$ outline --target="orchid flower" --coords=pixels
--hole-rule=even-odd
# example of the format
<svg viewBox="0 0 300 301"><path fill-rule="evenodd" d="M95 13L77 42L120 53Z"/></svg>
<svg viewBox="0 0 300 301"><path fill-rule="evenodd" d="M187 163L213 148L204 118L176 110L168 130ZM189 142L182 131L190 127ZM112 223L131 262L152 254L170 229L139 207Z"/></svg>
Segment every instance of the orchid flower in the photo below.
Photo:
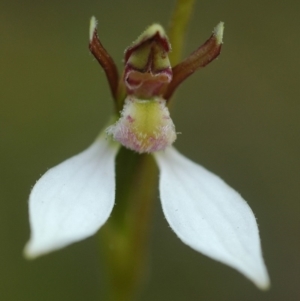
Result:
<svg viewBox="0 0 300 301"><path fill-rule="evenodd" d="M257 223L253 213L246 201L220 178L201 166L184 157L172 145L177 137L174 123L170 116L168 106L171 96L180 83L196 70L203 67L219 55L222 44L223 32L223 22L219 23L215 28L211 37L185 60L172 68L168 56L171 46L163 29L158 23L151 26L125 51L125 68L120 82L114 63L99 41L96 28L96 19L92 17L90 27L90 49L105 70L113 96L117 99L116 110L121 112L98 137L91 146L79 154L50 169L40 178L31 191L29 202L29 211L31 231L31 237L25 248L26 257L33 258L57 250L95 234L109 218L114 207L115 195L115 158L121 146L136 152L153 154L160 171L159 188L163 212L170 226L178 237L186 244L195 250L213 259L221 262L239 271L256 284L259 288L264 289L269 286L269 277L263 260Z"/></svg>

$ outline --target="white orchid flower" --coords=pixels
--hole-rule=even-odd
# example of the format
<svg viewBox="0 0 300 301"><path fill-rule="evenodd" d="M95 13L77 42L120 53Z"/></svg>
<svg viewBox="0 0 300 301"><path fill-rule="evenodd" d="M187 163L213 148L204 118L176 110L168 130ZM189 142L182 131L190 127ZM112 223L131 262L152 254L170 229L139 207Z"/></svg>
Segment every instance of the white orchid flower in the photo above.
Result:
<svg viewBox="0 0 300 301"><path fill-rule="evenodd" d="M30 195L29 206L31 237L25 248L26 256L32 258L54 251L95 234L108 219L114 207L115 193L115 159L121 145L141 153L152 153L160 169L159 189L163 211L170 226L179 238L186 244L195 250L213 259L228 265L242 273L262 289L269 287L269 277L263 260L257 223L253 213L246 201L220 178L199 165L191 161L179 153L172 145L176 137L175 127L170 117L166 101L180 82L191 73L191 67L197 69L219 54L222 42L223 26L221 22L215 29L213 35L200 49L203 55L201 62L191 60L192 55L180 65L172 69L167 56L170 46L161 25L153 25L126 51L124 80L127 90L127 95L119 120L98 137L92 145L81 153L48 170L35 185ZM90 33L90 44L99 43L96 32L96 20L92 18ZM190 67L185 75L186 66ZM172 87L172 76L175 83ZM145 63L148 69L145 73ZM171 87L166 89L169 82Z"/></svg>

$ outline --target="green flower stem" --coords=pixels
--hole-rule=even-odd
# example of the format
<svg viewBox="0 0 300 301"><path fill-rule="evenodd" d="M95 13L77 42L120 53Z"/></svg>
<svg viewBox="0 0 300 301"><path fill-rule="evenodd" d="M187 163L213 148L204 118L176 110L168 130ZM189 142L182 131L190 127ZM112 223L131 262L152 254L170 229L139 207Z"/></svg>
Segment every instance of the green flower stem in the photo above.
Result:
<svg viewBox="0 0 300 301"><path fill-rule="evenodd" d="M104 251L104 256L109 278L108 300L113 301L126 301L133 300L143 282L146 272L146 262L148 246L150 225L150 220L157 189L157 168L152 156L145 154L141 155L122 148L117 158L117 165L116 169L117 179L116 204L111 217L100 232L101 238L101 244Z"/></svg>
<svg viewBox="0 0 300 301"><path fill-rule="evenodd" d="M172 66L175 66L180 60L182 56L183 47L185 34L188 23L190 19L195 0L177 0L177 2L171 18L171 20L168 34L170 42L172 46L172 52L168 55Z"/></svg>

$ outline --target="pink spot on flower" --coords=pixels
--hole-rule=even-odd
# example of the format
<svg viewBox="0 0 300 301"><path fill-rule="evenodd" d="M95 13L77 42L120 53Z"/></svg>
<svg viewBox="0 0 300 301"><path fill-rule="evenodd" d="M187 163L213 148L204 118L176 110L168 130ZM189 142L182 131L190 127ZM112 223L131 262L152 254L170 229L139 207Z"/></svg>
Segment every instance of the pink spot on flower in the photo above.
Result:
<svg viewBox="0 0 300 301"><path fill-rule="evenodd" d="M126 117L126 118L128 122L132 123L136 120L134 118L129 115Z"/></svg>

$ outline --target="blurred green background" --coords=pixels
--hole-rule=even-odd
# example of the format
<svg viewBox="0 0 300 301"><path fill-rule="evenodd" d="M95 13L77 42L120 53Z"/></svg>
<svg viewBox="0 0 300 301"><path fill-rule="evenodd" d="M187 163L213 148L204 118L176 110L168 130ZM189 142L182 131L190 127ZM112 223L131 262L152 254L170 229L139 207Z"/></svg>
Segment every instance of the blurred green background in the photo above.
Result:
<svg viewBox="0 0 300 301"><path fill-rule="evenodd" d="M178 131L182 132L175 145L182 153L221 176L244 196L255 213L259 224L265 260L271 277L272 285L270 292L262 292L237 272L197 253L180 242L165 221L157 198L153 225L148 283L139 300L273 300L300 300L300 228L299 181L300 159L299 38L299 2L294 0L280 1L198 0L188 32L185 54L190 53L209 37L214 26L220 21L225 21L225 41L220 58L190 78L178 91L171 115ZM0 158L0 300L7 301L57 301L102 300L106 282L97 241L94 237L32 262L26 261L22 256L22 249L29 236L27 201L31 187L46 170L87 147L105 124L112 109L112 101L104 73L88 51L88 28L90 15L95 15L99 21L98 29L101 40L121 68L123 51L147 26L156 21L167 27L174 1L120 1L78 1L18 1L0 0L0 139L1 143Z"/></svg>

